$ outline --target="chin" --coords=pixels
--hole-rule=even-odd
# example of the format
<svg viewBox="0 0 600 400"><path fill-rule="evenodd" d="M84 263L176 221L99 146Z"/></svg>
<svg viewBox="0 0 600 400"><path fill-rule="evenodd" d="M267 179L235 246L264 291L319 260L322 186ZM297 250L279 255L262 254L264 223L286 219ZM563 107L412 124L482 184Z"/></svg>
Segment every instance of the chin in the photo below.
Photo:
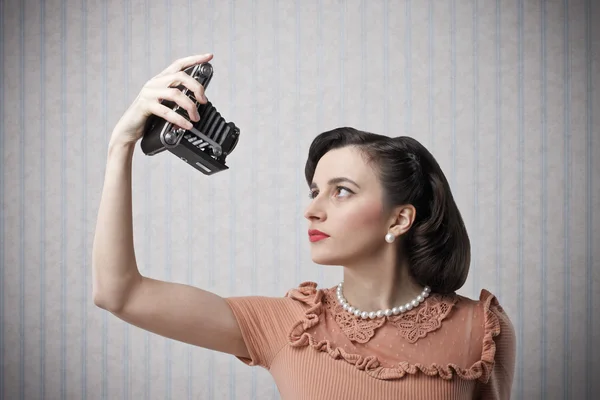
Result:
<svg viewBox="0 0 600 400"><path fill-rule="evenodd" d="M328 254L324 252L315 251L313 250L311 254L312 261L317 264L324 265L338 266L344 264L344 257L342 257L338 254Z"/></svg>

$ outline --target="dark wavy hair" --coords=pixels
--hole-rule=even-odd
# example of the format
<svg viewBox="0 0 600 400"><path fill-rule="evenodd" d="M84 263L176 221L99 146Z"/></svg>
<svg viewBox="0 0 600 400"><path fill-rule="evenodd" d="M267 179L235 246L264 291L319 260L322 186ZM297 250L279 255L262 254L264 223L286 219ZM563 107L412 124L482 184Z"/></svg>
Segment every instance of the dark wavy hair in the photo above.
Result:
<svg viewBox="0 0 600 400"><path fill-rule="evenodd" d="M432 154L414 138L403 136L393 138L348 127L340 127L320 134L312 141L305 167L305 177L308 184L312 183L318 161L330 150L351 146L357 147L365 158L366 163L373 168L383 188L384 196L382 200L385 213L390 212L396 206L410 204L416 208L416 216L412 226L404 236L402 251L407 258L411 276L420 284L430 286L433 292L445 294L454 292L463 286L467 278L470 262L470 241L460 212L456 204L445 176Z"/></svg>

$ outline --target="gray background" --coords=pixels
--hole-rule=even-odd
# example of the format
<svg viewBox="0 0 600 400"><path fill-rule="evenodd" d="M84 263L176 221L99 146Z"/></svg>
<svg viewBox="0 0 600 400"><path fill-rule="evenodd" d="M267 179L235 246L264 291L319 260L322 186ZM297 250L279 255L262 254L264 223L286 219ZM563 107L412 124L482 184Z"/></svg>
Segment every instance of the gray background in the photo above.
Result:
<svg viewBox="0 0 600 400"><path fill-rule="evenodd" d="M167 340L126 324L93 305L91 294L91 250L105 167L107 142L113 126L146 81L180 56L213 51L215 76L206 94L224 116L242 128L240 143L228 160L230 170L208 178L169 154L146 158L138 147L134 159L134 215L136 255L143 275L195 285L224 296L257 294L279 296L307 279L329 288L341 280L341 268L312 264L303 212L309 201L302 171L310 142L320 131L346 125L392 136L413 135L434 153L447 175L472 238L472 271L460 293L476 299L482 287L496 294L514 322L519 343L513 399L584 399L600 391L600 352L597 344L600 320L591 310L599 305L600 171L600 5L598 1L461 1L159 1L0 1L1 26L0 55L1 238L0 277L0 393L7 399L52 399L279 398L269 373L246 366L229 356Z"/></svg>

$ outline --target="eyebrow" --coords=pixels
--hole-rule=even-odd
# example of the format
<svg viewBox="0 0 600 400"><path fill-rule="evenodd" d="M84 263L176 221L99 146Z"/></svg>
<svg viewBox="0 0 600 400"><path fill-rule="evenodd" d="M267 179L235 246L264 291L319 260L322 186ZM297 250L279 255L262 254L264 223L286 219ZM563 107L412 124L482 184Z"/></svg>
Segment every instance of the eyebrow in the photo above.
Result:
<svg viewBox="0 0 600 400"><path fill-rule="evenodd" d="M332 185L343 182L347 182L351 183L357 187L360 188L360 187L357 183L350 179L345 177L334 177L328 181L328 185ZM310 184L310 189L317 188L316 182L315 184L314 182Z"/></svg>

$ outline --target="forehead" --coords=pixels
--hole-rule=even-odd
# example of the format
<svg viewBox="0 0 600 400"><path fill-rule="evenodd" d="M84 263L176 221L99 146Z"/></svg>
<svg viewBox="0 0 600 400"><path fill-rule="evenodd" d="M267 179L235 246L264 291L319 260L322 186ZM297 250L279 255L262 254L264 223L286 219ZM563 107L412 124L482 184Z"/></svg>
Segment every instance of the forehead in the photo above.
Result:
<svg viewBox="0 0 600 400"><path fill-rule="evenodd" d="M319 186L325 186L330 178L342 177L349 178L357 183L361 188L376 185L376 176L372 168L365 161L364 157L358 149L354 147L348 146L347 147L331 150L324 155L318 162L313 179L313 183Z"/></svg>

